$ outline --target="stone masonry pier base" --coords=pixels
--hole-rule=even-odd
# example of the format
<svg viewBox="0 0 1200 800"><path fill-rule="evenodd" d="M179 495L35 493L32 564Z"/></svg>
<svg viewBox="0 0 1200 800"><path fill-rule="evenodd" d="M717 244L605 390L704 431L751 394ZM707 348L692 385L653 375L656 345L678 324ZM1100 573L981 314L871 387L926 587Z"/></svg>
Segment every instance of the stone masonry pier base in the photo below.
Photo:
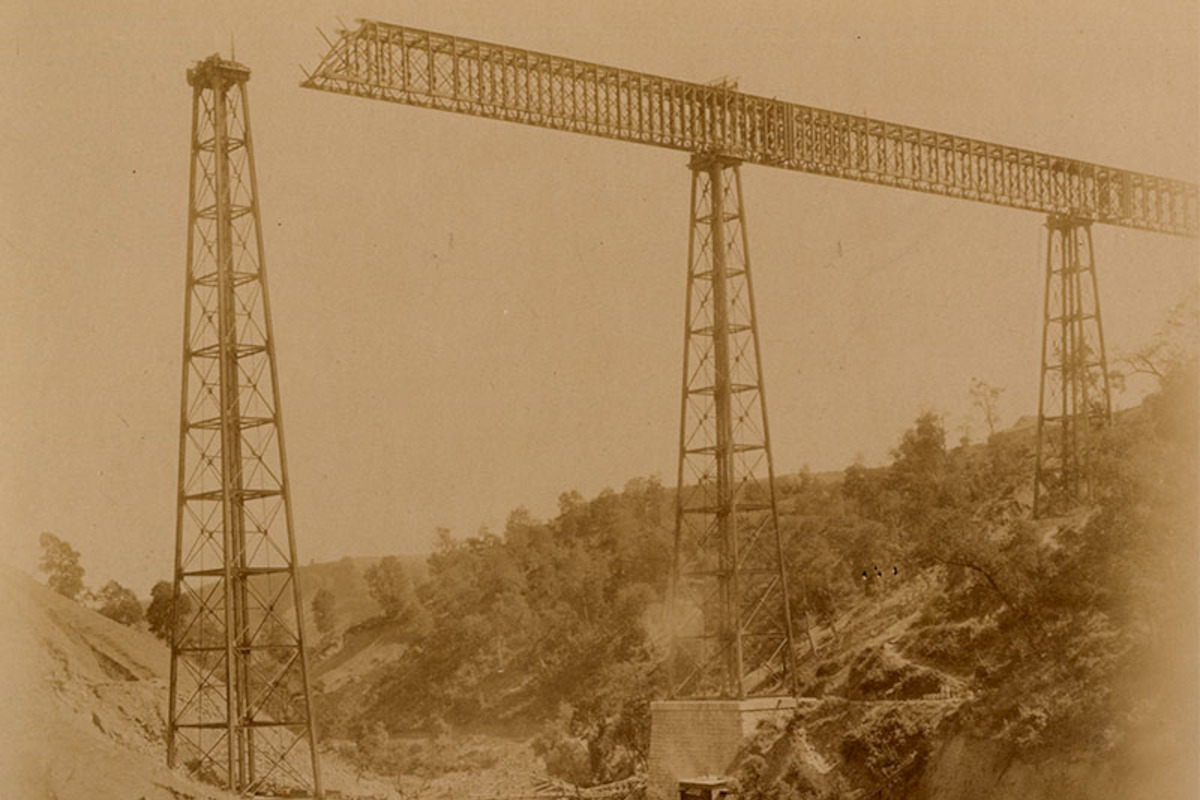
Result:
<svg viewBox="0 0 1200 800"><path fill-rule="evenodd" d="M798 705L792 697L767 697L738 700L676 700L651 703L651 727L648 786L650 800L678 800L677 783L682 779L727 776L740 750L762 721L789 716Z"/></svg>

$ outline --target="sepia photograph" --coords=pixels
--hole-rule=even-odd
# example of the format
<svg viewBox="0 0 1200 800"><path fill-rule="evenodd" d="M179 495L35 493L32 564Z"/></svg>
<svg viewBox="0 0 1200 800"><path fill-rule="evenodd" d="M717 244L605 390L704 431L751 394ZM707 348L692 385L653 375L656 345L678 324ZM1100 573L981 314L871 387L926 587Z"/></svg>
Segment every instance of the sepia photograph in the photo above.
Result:
<svg viewBox="0 0 1200 800"><path fill-rule="evenodd" d="M0 168L0 799L69 800L1200 800L1200 4L1194 0L950 2L630 0L364 0L360 3L12 0L3 14Z"/></svg>

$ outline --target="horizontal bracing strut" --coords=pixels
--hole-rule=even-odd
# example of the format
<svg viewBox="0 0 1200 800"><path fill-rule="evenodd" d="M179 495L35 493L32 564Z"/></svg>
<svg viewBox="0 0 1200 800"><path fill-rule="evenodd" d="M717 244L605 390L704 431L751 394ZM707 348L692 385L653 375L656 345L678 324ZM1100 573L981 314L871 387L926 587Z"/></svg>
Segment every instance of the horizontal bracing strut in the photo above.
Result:
<svg viewBox="0 0 1200 800"><path fill-rule="evenodd" d="M964 137L747 94L725 86L688 82L434 32L373 21L360 21L356 29L343 31L303 87L692 152L720 154L748 162L1132 228L1193 237L1200 235L1200 201L1196 184Z"/></svg>

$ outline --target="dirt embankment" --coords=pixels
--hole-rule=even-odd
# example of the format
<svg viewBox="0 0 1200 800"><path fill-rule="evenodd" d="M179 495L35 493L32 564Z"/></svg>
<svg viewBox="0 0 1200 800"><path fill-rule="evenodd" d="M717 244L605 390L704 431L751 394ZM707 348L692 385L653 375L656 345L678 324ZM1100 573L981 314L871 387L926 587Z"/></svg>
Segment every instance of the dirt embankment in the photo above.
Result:
<svg viewBox="0 0 1200 800"><path fill-rule="evenodd" d="M165 764L169 653L163 643L145 632L125 627L56 594L20 572L0 566L0 677L3 681L4 712L0 717L0 798L30 800L232 800L235 796L192 780L181 770L169 771ZM359 775L323 746L322 766L327 787L343 797L394 800L401 796L390 783Z"/></svg>
<svg viewBox="0 0 1200 800"><path fill-rule="evenodd" d="M0 602L3 606L0 671L5 681L5 712L0 723L0 796L18 798L168 800L223 800L231 795L194 783L167 769L164 762L168 650L152 636L126 628L54 593L19 572L0 568Z"/></svg>

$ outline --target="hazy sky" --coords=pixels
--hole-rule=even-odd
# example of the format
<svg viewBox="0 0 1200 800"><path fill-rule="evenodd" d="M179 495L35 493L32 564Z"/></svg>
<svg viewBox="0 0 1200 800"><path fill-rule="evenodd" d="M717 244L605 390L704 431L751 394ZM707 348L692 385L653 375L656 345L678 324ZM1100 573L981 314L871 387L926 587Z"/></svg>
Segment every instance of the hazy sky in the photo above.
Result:
<svg viewBox="0 0 1200 800"><path fill-rule="evenodd" d="M236 56L254 71L249 87L301 560L424 549L438 524L467 535L521 505L549 517L562 490L596 493L639 475L674 476L690 179L686 154L302 90L300 64L314 66L327 47L314 28L366 16L697 81L734 76L745 91L1196 181L1199 14L1190 0L959 3L809 2L433 2L19 2L5 6L0 47L0 165L0 523L6 559L31 570L39 531L52 530L79 548L93 586L113 576L144 593L172 564L190 113L186 67L236 40ZM973 376L1003 387L1003 423L1036 411L1044 237L1039 215L749 166L743 175L776 457L780 471L840 469L859 457L878 464L921 410L945 411L952 431L972 415L966 391ZM1190 240L1097 226L1095 240L1109 352L1128 351L1150 338L1168 307L1197 282L1197 244Z"/></svg>

